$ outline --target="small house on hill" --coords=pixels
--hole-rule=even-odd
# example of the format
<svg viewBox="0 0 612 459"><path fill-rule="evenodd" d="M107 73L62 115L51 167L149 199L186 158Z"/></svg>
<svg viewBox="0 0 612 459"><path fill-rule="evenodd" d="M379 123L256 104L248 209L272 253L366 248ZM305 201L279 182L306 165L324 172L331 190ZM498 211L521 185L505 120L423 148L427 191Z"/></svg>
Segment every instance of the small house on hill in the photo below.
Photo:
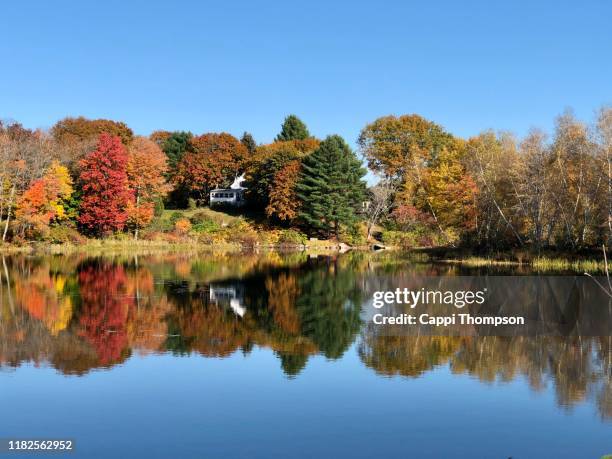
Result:
<svg viewBox="0 0 612 459"><path fill-rule="evenodd" d="M245 194L246 189L242 185L245 179L243 174L237 177L229 188L221 188L213 189L210 193L210 207L224 205L237 207L241 207L246 203Z"/></svg>

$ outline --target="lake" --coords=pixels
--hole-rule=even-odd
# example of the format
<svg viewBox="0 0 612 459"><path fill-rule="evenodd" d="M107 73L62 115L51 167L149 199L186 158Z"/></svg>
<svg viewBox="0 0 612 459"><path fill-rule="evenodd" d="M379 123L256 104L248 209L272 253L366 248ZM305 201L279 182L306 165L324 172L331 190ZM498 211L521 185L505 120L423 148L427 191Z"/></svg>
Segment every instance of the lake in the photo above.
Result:
<svg viewBox="0 0 612 459"><path fill-rule="evenodd" d="M268 252L231 254L161 254L142 256L3 256L0 268L0 439L73 439L75 448L67 457L263 457L267 458L342 457L598 458L612 451L612 336L612 303L592 280L580 275L537 275L526 270L470 269L418 260L399 254L350 253L331 257ZM525 330L453 327L441 331L425 325L402 331L373 325L372 296L377 291L434 284L447 290L484 283L496 292L496 308L529 318ZM401 305L391 305L380 310L406 311Z"/></svg>

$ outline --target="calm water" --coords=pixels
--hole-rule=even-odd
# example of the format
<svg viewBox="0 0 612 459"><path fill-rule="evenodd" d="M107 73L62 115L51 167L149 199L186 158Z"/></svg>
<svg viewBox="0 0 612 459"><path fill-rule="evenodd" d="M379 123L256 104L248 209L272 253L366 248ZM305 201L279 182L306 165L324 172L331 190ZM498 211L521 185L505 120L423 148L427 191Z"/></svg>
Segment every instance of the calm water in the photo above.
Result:
<svg viewBox="0 0 612 459"><path fill-rule="evenodd" d="M0 438L68 438L76 440L76 451L68 457L369 457L598 458L612 451L612 337L589 334L598 325L610 331L611 306L594 285L576 277L546 277L545 288L511 287L512 306L534 316L533 336L484 336L479 330L460 336L433 336L425 331L412 336L386 336L370 324L372 291L409 285L425 275L444 284L461 275L530 273L478 272L414 262L391 255L348 254L333 258L268 253L200 256L174 255L106 258L68 257L4 257L0 269Z"/></svg>

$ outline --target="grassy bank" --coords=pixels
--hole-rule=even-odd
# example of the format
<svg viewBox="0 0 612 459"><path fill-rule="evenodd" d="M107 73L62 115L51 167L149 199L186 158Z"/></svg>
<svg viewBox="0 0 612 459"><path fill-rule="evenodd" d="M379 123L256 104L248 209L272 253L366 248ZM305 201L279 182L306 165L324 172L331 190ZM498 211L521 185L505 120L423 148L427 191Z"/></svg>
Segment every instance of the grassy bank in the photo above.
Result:
<svg viewBox="0 0 612 459"><path fill-rule="evenodd" d="M196 208L177 210L165 210L155 218L150 226L140 231L139 239L135 239L133 234L121 233L109 238L86 238L73 227L63 226L54 227L43 241L0 244L0 253L38 253L59 254L82 253L95 254L124 253L185 252L235 251L256 249L293 251L304 250L314 253L323 253L340 251L346 248L336 241L311 239L297 229L270 227L260 215L239 214L207 208Z"/></svg>
<svg viewBox="0 0 612 459"><path fill-rule="evenodd" d="M432 261L441 263L456 264L468 267L528 267L537 272L557 272L564 271L596 273L605 273L605 264L602 251L591 250L574 253L548 251L540 254L521 250L490 253L486 255L473 255L465 249L434 248L416 250L417 253L423 253L428 255Z"/></svg>
<svg viewBox="0 0 612 459"><path fill-rule="evenodd" d="M518 261L510 260L502 260L479 257L469 257L462 259L447 259L435 260L438 262L463 265L469 267L477 267L498 266L502 267L523 266L527 266L539 272L554 271L570 271L596 273L605 272L605 265L604 261L592 260L587 259L575 260L564 258L558 258L538 257L531 260Z"/></svg>

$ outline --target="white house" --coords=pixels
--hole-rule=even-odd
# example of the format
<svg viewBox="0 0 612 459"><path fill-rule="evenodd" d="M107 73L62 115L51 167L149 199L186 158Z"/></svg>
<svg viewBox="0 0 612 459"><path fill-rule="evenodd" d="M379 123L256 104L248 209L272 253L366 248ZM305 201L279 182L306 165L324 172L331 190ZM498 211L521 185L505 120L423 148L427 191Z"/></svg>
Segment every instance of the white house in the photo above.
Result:
<svg viewBox="0 0 612 459"><path fill-rule="evenodd" d="M218 189L213 189L210 193L210 206L221 205L228 205L238 207L242 206L246 203L245 194L246 188L242 187L242 183L245 179L243 174L234 180L230 188Z"/></svg>

